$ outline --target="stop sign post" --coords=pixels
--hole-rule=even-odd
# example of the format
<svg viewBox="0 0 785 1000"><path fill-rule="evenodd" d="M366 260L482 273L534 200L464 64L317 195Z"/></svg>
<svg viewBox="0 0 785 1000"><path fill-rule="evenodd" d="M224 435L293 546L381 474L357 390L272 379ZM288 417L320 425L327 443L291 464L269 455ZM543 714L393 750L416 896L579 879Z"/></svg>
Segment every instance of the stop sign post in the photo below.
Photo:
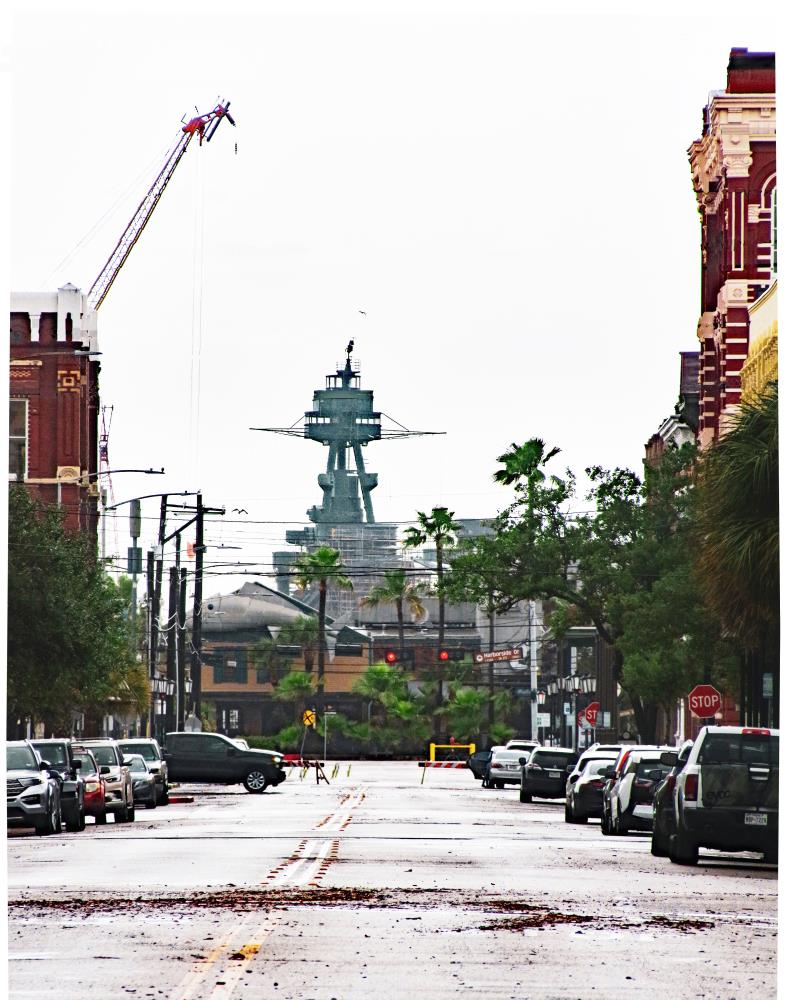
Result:
<svg viewBox="0 0 785 1000"><path fill-rule="evenodd" d="M699 718L712 718L720 708L722 703L722 697L719 691L710 684L701 684L694 687L688 696L688 704L691 712Z"/></svg>

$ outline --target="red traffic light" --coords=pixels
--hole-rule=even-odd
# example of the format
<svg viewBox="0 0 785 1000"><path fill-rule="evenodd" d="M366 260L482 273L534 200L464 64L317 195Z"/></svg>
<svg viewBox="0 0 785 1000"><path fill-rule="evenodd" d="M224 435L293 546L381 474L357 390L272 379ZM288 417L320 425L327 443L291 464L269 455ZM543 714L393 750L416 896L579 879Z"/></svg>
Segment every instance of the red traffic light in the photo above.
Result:
<svg viewBox="0 0 785 1000"><path fill-rule="evenodd" d="M438 653L438 660L443 662L450 660L450 655L449 651L445 649L441 649Z"/></svg>
<svg viewBox="0 0 785 1000"><path fill-rule="evenodd" d="M384 658L386 663L390 664L394 664L398 661L398 656L396 652L392 650L386 652Z"/></svg>

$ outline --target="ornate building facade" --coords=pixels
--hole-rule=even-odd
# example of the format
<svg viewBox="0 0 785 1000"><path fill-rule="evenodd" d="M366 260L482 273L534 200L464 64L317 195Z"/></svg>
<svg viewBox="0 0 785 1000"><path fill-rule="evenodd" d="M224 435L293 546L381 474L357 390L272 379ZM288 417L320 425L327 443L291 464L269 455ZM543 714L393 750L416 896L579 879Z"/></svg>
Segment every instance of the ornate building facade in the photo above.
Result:
<svg viewBox="0 0 785 1000"><path fill-rule="evenodd" d="M712 92L704 113L702 136L688 148L692 175L701 223L702 268L701 313L697 331L700 342L700 388L698 440L701 447L707 447L725 431L742 398L742 371L750 349L750 310L766 292L776 275L776 162L775 55L734 47L729 56L726 90Z"/></svg>
<svg viewBox="0 0 785 1000"><path fill-rule="evenodd" d="M97 532L97 499L99 393L98 388L99 365L95 330L95 313L88 310L85 294L70 284L52 293L11 293L10 322L9 457L9 480L24 483L30 493L45 503L63 506L67 527Z"/></svg>

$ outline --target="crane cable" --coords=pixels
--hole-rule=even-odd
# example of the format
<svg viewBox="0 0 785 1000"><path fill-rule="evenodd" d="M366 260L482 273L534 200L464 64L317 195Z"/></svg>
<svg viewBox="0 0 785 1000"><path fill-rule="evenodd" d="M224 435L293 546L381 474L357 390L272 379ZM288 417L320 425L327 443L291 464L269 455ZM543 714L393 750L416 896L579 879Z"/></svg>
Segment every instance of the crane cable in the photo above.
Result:
<svg viewBox="0 0 785 1000"><path fill-rule="evenodd" d="M92 241L100 228L106 220L118 207L122 202L126 200L144 177L148 176L153 167L163 159L170 151L172 144L168 143L161 152L155 155L139 172L136 176L116 198L113 202L65 256L62 260L51 269L40 286L46 288L50 280L63 268L71 262L82 247ZM174 141L179 141L179 135Z"/></svg>

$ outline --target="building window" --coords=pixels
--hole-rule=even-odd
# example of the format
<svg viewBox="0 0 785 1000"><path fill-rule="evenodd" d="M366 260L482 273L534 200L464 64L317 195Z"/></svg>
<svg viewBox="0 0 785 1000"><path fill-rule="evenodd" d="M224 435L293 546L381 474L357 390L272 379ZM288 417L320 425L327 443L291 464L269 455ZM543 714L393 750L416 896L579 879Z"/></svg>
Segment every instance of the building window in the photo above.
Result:
<svg viewBox="0 0 785 1000"><path fill-rule="evenodd" d="M9 479L22 481L27 478L28 426L28 402L24 399L10 399L9 404Z"/></svg>
<svg viewBox="0 0 785 1000"><path fill-rule="evenodd" d="M216 654L216 661L213 669L214 683L238 683L243 684L247 683L247 665L244 651L236 651L231 653Z"/></svg>

